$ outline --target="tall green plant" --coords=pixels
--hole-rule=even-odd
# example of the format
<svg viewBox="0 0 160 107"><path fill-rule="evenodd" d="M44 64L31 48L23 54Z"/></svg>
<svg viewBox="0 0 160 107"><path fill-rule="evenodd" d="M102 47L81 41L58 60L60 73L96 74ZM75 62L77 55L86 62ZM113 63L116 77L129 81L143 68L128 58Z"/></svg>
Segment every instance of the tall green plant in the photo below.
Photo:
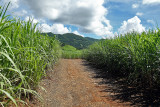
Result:
<svg viewBox="0 0 160 107"><path fill-rule="evenodd" d="M144 87L148 87L152 90L152 87L160 85L160 75L159 77L160 71L159 67L160 63L160 31L159 29L155 31L153 30L149 30L148 32L144 32L141 34L135 32L131 33L129 33L123 36L121 35L117 37L111 39L107 39L100 42L94 44L90 46L86 52L84 53L86 59L95 65L101 68L104 68L106 72L108 72L122 77L122 78L126 77L129 82L133 84L139 85L143 85Z"/></svg>
<svg viewBox="0 0 160 107"><path fill-rule="evenodd" d="M17 102L21 101L22 97L24 98L28 97L29 99L30 94L36 95L39 96L34 90L37 86L41 78L41 77L45 75L45 71L47 66L50 66L57 61L60 56L61 50L59 43L55 38L52 38L46 35L46 36L41 35L40 31L38 30L37 29L37 24L33 24L32 20L30 20L26 22L19 19L11 19L6 13L9 4L6 6L1 7L0 12L0 103L2 106L6 106L11 100L17 107Z"/></svg>

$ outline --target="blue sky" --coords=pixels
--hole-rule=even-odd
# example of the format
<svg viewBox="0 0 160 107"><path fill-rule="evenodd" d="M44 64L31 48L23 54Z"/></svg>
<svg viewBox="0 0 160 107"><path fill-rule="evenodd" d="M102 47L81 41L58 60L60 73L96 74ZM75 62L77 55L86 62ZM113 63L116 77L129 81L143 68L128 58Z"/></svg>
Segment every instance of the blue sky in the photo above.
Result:
<svg viewBox="0 0 160 107"><path fill-rule="evenodd" d="M153 29L159 24L160 14L160 0L1 0L0 3L4 4L11 1L11 4L9 10L10 14L16 17L20 17L22 19L27 21L30 18L34 18L33 23L39 23L38 28L43 32L49 32L62 34L65 33L74 33L83 36L87 37L100 38L108 38L113 37L118 34L124 34L128 32L136 31L140 33L149 29L149 28Z"/></svg>

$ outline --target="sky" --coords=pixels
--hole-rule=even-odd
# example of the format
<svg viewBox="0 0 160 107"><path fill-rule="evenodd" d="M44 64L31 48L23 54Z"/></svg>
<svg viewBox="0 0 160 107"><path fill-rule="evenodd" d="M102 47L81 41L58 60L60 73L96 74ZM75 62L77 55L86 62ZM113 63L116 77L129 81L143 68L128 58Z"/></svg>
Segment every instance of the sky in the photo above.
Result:
<svg viewBox="0 0 160 107"><path fill-rule="evenodd" d="M141 33L141 32L146 31L150 29L154 29L159 26L160 20L160 0L0 0L1 5L5 4L11 1L11 5L10 5L8 13L15 17L21 18L23 20L28 21L29 19L33 19L33 23L38 23L38 28L43 32L51 32L55 34L74 33L84 37L90 37L99 39L102 38L108 38L113 37L119 34L123 34L134 31Z"/></svg>

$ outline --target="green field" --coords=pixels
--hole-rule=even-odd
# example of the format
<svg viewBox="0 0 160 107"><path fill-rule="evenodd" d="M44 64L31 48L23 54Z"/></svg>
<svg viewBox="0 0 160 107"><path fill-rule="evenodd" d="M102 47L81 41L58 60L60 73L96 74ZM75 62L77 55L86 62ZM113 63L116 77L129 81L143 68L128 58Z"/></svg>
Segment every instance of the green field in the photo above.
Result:
<svg viewBox="0 0 160 107"><path fill-rule="evenodd" d="M83 50L78 50L74 47L69 45L66 45L62 47L62 58L69 59L76 59L83 58Z"/></svg>

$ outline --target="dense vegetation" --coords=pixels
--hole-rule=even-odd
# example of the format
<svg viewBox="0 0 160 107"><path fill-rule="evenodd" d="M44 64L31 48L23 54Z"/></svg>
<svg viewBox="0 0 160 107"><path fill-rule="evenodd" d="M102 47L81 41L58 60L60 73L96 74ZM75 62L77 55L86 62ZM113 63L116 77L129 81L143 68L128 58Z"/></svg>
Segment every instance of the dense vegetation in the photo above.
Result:
<svg viewBox="0 0 160 107"><path fill-rule="evenodd" d="M107 39L96 43L90 46L85 52L85 59L87 60L95 66L99 68L102 68L104 73L102 74L108 73L118 77L125 80L129 86L133 87L134 85L137 89L134 90L140 90L144 89L144 91L149 90L147 94L150 94L149 99L150 100L152 100L152 104L154 102L158 102L159 100L158 99L154 100L154 97L157 95L152 93L157 90L160 86L160 30L158 29L156 30L151 30L147 32L144 32L141 34L133 32L134 33L129 33L124 36L119 36L112 39ZM139 92L142 94L143 93L144 95L143 91Z"/></svg>
<svg viewBox="0 0 160 107"><path fill-rule="evenodd" d="M86 38L70 33L65 34L61 35L57 33L55 37L53 33L47 33L48 35L41 34L36 28L36 24L33 24L31 19L27 22L7 16L6 12L9 5L0 8L0 106L7 106L9 102L13 102L17 107L17 102L23 102L22 99L25 98L29 98L31 94L35 95L39 97L38 93L34 91L38 84L40 80L45 74L46 68L56 62L61 55L62 51L62 58L83 58L85 55L85 59L95 66L99 68L103 69L103 75L112 74L120 79L124 79L127 84L131 87L136 87L138 91L138 89L142 89L149 90L150 97L152 97L154 91L160 88L160 30L151 30L147 32L144 32L141 34L135 32L126 34L125 36L121 35L114 38L99 41L95 39L90 38ZM61 41L63 46L61 51L60 42ZM160 100L153 100L153 102L157 102ZM83 49L88 48L85 50L77 50L79 49Z"/></svg>
<svg viewBox="0 0 160 107"><path fill-rule="evenodd" d="M55 63L60 56L61 49L59 44L61 44L55 38L47 36L43 36L36 28L36 27L35 23L34 25L31 20L27 22L23 21L19 19L11 19L11 17L6 15L6 13L8 5L7 6L1 7L0 10L0 106L7 106L7 105L11 100L17 107L17 102L24 102L20 99L28 97L29 99L30 94L39 95L34 90L38 84L38 83L43 75L44 77L45 73L46 67L48 67L52 64Z"/></svg>
<svg viewBox="0 0 160 107"><path fill-rule="evenodd" d="M82 56L83 53L83 50L78 50L74 47L69 45L66 45L62 47L62 58L69 59L75 59L82 58L83 54Z"/></svg>
<svg viewBox="0 0 160 107"><path fill-rule="evenodd" d="M99 40L87 37L82 37L78 35L72 33L60 34L47 33L49 36L54 37L56 34L57 39L62 43L62 46L69 45L70 45L80 50L80 49L84 49L88 47L88 46L92 44L96 41L97 41Z"/></svg>

